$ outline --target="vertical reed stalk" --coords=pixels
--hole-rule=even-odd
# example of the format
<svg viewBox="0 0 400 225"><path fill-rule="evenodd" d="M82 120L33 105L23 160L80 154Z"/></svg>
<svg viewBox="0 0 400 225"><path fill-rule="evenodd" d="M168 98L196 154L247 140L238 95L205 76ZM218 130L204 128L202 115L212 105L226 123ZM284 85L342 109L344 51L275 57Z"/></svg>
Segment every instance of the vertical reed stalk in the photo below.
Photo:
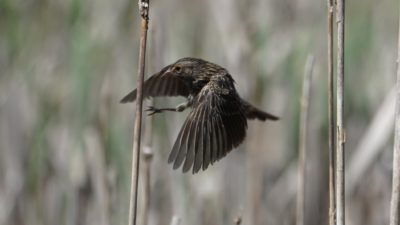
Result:
<svg viewBox="0 0 400 225"><path fill-rule="evenodd" d="M345 170L344 165L345 160L344 156L345 144L345 133L343 117L344 99L344 38L345 16L344 14L345 10L345 0L337 0L336 11L337 35L337 115L336 113L337 119L336 162L336 225L345 225L345 178Z"/></svg>
<svg viewBox="0 0 400 225"><path fill-rule="evenodd" d="M139 60L138 71L137 88L136 111L135 117L134 136L133 140L132 161L132 167L131 186L130 197L129 218L128 225L136 225L137 207L138 186L139 174L140 149L141 129L142 110L143 92L143 85L145 64L145 60L146 46L149 15L149 0L139 0L139 10L141 18Z"/></svg>
<svg viewBox="0 0 400 225"><path fill-rule="evenodd" d="M144 147L142 155L143 159L143 179L144 187L143 199L144 205L143 203L142 217L141 215L143 225L147 225L149 220L150 202L151 186L150 188L151 175L151 171L150 169L153 156L152 137L153 116L147 116L146 121L145 131L144 138ZM153 99L152 99L150 100L149 101L149 105L153 105Z"/></svg>
<svg viewBox="0 0 400 225"><path fill-rule="evenodd" d="M328 0L327 13L327 21L328 33L327 40L328 44L327 48L328 58L328 140L329 170L329 225L334 225L335 221L335 171L335 157L334 152L335 146L334 137L335 139L334 120L334 99L333 94L334 90L333 73L333 26L333 13L334 11L333 0Z"/></svg>
<svg viewBox="0 0 400 225"><path fill-rule="evenodd" d="M145 146L143 150L143 165L144 163L143 170L143 176L144 174L143 180L144 186L143 190L144 190L143 197L144 205L143 203L142 218L142 223L143 225L147 225L149 220L150 202L150 183L151 173L150 169L153 156L153 152L152 147L153 146L145 144ZM152 118L150 115L148 118ZM147 125L146 128L148 128Z"/></svg>

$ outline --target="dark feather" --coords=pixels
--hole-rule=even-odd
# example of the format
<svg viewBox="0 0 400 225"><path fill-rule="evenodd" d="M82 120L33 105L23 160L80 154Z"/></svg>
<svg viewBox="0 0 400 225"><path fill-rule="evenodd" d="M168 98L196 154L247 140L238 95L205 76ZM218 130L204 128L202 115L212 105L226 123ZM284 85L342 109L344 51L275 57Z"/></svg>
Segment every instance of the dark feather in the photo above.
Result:
<svg viewBox="0 0 400 225"><path fill-rule="evenodd" d="M221 91L222 87L218 86L218 80L211 82L203 88L194 101L193 109L185 122L176 142L180 142L180 136L187 137L185 150L180 146L178 157L175 158L177 146L180 144L175 143L169 159L177 158L174 163L174 168L181 166L181 158L184 154L180 153L186 152L183 168L183 172L186 172L193 168L193 173L197 173L201 168L206 169L210 163L213 163L226 155L230 151L244 140L246 133L247 123L246 118L240 103L240 99L233 87L233 82L231 87L228 87L229 91ZM190 129L186 128L190 125Z"/></svg>
<svg viewBox="0 0 400 225"><path fill-rule="evenodd" d="M180 138L178 135L178 139L176 141L177 143L179 139L179 143L177 145L178 149L177 150L177 156L174 158L171 157L172 153L170 156L170 163L174 162L173 168L175 169L180 167L180 166L183 162L186 156L187 152L187 147L188 137L191 125L192 120L189 120L189 118L187 118L187 122L183 125L182 130L180 133Z"/></svg>
<svg viewBox="0 0 400 225"><path fill-rule="evenodd" d="M246 118L251 119L258 119L262 121L269 120L279 120L279 117L276 116L263 111L253 106L249 103L244 100L241 100L245 112Z"/></svg>
<svg viewBox="0 0 400 225"><path fill-rule="evenodd" d="M211 162L211 164L217 160L218 156L217 157L219 146L219 130L216 124L216 119L214 115L213 114L215 113L212 113L210 117L210 127L212 132L210 134L212 138L211 143L212 141L212 148L210 149L211 159L210 164Z"/></svg>
<svg viewBox="0 0 400 225"><path fill-rule="evenodd" d="M205 150L203 157L203 165L202 169L204 170L207 169L208 166L211 160L212 142L212 131L210 128L210 121L209 119L205 119L203 122L204 128L203 126L203 130L204 140L203 138L204 152ZM207 107L205 113L205 117L209 117L210 115L209 107Z"/></svg>
<svg viewBox="0 0 400 225"><path fill-rule="evenodd" d="M200 117L197 124L197 128L196 137L195 158L193 168L193 173L197 173L201 167L203 163L203 157L205 149L203 143L203 139L205 138L205 134L203 132L204 125L205 119L204 115L206 106L200 112Z"/></svg>
<svg viewBox="0 0 400 225"><path fill-rule="evenodd" d="M185 172L189 171L193 164L195 156L195 146L198 136L196 135L198 126L197 124L198 122L199 109L195 111L191 111L195 114L187 119L191 120L191 125L189 130L189 134L187 140L187 144L186 146L187 152L185 160L183 167L183 172Z"/></svg>
<svg viewBox="0 0 400 225"><path fill-rule="evenodd" d="M163 68L160 72L153 75L149 78L143 83L143 97L145 98L149 97L170 96L182 96L187 97L189 94L189 90L184 81L176 77L172 74L165 73L171 66L166 66L168 67ZM137 90L136 88L119 101L122 103L132 102L136 100Z"/></svg>

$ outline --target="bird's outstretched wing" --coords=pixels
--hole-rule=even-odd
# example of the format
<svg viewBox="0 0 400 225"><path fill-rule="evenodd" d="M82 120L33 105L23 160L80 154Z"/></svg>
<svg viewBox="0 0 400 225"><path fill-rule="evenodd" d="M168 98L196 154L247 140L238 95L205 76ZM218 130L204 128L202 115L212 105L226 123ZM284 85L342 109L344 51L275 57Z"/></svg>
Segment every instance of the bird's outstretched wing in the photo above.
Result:
<svg viewBox="0 0 400 225"><path fill-rule="evenodd" d="M159 72L153 75L149 78L143 83L143 98L149 97L168 96L182 96L187 97L189 94L189 90L185 83L180 79L176 77L169 73L165 73L169 68L171 66L166 66ZM135 101L137 93L137 89L135 89L124 97L120 102L123 103L131 102Z"/></svg>
<svg viewBox="0 0 400 225"><path fill-rule="evenodd" d="M211 82L204 87L193 104L193 108L181 129L176 141L169 156L168 162L173 164L175 170L183 164L183 172L187 172L193 167L193 173L197 173L202 168L204 170L211 164L223 157L235 147L239 145L245 138L247 126L247 121L239 97L234 89L226 89L215 83Z"/></svg>

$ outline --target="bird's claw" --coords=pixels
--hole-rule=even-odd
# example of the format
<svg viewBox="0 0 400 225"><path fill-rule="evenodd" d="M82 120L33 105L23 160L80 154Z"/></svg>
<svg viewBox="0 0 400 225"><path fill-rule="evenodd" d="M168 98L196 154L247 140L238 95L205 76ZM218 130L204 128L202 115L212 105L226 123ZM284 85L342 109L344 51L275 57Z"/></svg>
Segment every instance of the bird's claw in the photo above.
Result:
<svg viewBox="0 0 400 225"><path fill-rule="evenodd" d="M157 113L161 113L163 111L152 106L149 106L145 111L149 112L148 115L149 116L153 115Z"/></svg>

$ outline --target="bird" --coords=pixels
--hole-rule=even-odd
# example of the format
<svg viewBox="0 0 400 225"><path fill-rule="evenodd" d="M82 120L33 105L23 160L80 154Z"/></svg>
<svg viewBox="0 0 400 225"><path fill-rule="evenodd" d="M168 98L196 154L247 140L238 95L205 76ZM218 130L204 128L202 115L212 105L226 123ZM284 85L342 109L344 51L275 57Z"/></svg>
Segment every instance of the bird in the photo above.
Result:
<svg viewBox="0 0 400 225"><path fill-rule="evenodd" d="M182 171L185 173L192 170L193 175L201 170L206 170L211 163L211 165L221 159L228 153L241 144L245 138L247 127L247 120L252 120L256 119L261 121L270 120L274 121L280 118L257 108L240 97L235 87L235 81L226 69L214 63L198 58L186 57L178 60L176 62L166 66L158 72L148 78L143 84L143 98L167 96L181 96L186 97L187 101L173 108L158 108L151 106L147 108L148 115L152 115L166 111L181 112L188 108L192 109L188 115L180 131L169 155L168 159L168 163L173 164L173 169L177 169L182 165ZM135 89L120 100L121 104L136 101L137 90Z"/></svg>

